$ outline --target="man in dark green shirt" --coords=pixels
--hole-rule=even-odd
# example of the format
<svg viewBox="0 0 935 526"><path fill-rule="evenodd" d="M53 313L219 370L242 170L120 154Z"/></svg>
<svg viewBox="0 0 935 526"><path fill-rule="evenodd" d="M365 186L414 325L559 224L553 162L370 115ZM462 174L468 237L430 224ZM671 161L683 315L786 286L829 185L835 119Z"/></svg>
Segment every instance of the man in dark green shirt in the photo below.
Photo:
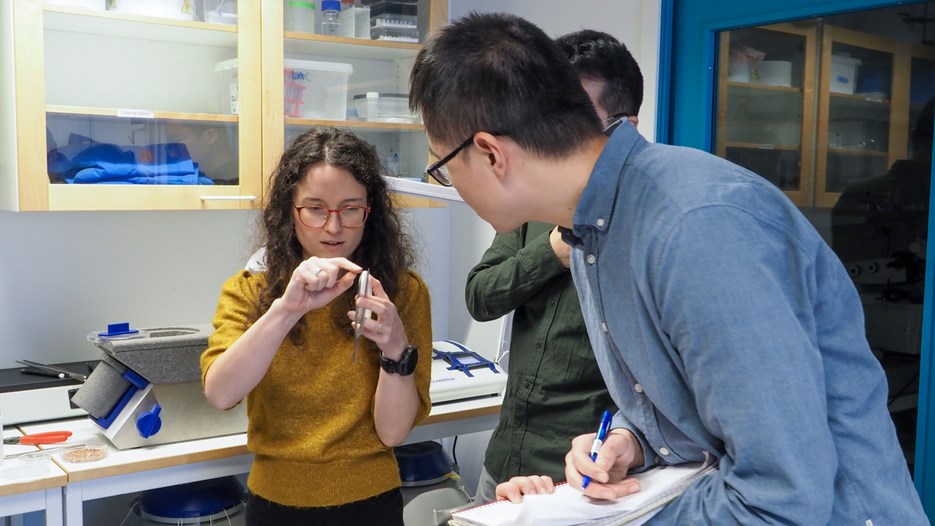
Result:
<svg viewBox="0 0 935 526"><path fill-rule="evenodd" d="M570 248L553 225L530 223L508 234L498 234L480 261L468 274L466 290L467 309L477 321L493 320L514 311L508 369L508 381L498 424L489 442L474 503L494 501L496 485L513 477L533 474L550 476L555 480L564 480L565 456L569 449L571 439L596 427L604 410L616 411L592 352L569 267ZM608 34L584 29L556 39L575 66L598 114L611 131L623 118L636 124L643 90L640 68L625 46Z"/></svg>

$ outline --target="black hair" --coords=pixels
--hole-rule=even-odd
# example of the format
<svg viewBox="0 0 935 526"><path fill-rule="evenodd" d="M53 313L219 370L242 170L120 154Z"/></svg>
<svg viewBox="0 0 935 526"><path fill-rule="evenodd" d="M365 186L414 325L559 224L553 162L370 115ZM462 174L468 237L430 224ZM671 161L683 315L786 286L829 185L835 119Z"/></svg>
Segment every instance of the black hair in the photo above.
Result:
<svg viewBox="0 0 935 526"><path fill-rule="evenodd" d="M534 24L513 15L499 13L489 14L472 13L436 31L418 54L411 76L410 108L422 113L427 133L434 141L454 148L480 130L508 136L523 148L546 158L558 158L576 150L601 133L602 127L593 105L581 85L579 76L557 44Z"/></svg>
<svg viewBox="0 0 935 526"><path fill-rule="evenodd" d="M609 34L593 30L582 30L557 37L556 42L565 53L581 77L604 82L604 88L597 101L610 116L618 115L637 116L643 100L643 77L636 61L625 45Z"/></svg>
<svg viewBox="0 0 935 526"><path fill-rule="evenodd" d="M270 177L269 190L261 217L261 241L266 247L267 278L266 287L260 295L256 317L267 311L274 300L283 294L294 270L304 259L303 249L296 237L294 217L294 193L297 186L315 165L326 164L347 170L366 188L370 211L359 246L349 258L379 278L391 300L397 292L400 276L414 263L414 255L409 237L403 230L400 219L393 205L386 182L382 175L382 164L374 147L352 133L334 128L313 128L296 138L283 154L278 165ZM353 309L355 291L353 286L332 304L332 316L335 326L350 331L345 312ZM297 324L290 335L296 343L300 341L302 324Z"/></svg>

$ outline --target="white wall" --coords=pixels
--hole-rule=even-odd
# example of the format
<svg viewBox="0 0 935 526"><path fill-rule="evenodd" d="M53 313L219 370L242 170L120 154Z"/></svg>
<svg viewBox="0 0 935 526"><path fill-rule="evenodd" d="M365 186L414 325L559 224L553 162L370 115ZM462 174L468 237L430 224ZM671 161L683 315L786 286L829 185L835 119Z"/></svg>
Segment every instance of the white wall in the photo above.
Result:
<svg viewBox="0 0 935 526"><path fill-rule="evenodd" d="M640 120L639 130L648 140L655 140L655 118L657 111L657 86L660 16L660 2L656 0L581 0L574 2L562 0L449 0L449 17L453 20L471 12L506 12L518 15L536 24L548 34L555 37L581 29L591 29L603 31L613 35L626 45L638 63L644 78L644 99L639 116Z"/></svg>

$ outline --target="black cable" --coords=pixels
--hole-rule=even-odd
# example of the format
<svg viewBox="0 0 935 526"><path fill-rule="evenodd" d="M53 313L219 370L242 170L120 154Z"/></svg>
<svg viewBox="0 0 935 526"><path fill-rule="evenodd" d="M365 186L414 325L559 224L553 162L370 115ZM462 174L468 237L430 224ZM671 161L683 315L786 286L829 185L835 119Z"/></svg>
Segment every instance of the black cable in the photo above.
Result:
<svg viewBox="0 0 935 526"><path fill-rule="evenodd" d="M453 439L452 446L452 452L453 462L456 468L458 464L456 452L456 447L458 438L457 434Z"/></svg>

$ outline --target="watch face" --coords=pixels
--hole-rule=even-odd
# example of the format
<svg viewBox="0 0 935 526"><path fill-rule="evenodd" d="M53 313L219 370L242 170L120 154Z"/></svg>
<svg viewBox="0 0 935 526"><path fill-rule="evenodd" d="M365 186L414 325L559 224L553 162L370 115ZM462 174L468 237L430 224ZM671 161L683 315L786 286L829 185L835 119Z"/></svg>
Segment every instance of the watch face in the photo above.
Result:
<svg viewBox="0 0 935 526"><path fill-rule="evenodd" d="M405 376L412 374L418 361L418 352L415 346L409 345L404 351L399 361L395 361L384 357L381 352L380 359L380 365L386 372L398 374Z"/></svg>

